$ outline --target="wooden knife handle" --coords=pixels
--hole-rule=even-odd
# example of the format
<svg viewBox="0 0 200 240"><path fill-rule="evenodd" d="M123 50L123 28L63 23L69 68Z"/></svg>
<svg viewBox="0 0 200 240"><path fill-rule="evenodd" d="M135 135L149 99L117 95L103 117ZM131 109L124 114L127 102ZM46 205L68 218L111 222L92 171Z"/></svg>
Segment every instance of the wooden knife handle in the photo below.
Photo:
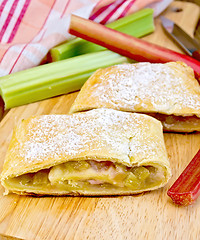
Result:
<svg viewBox="0 0 200 240"><path fill-rule="evenodd" d="M192 57L198 60L199 62L200 60L200 50L196 50L198 51L194 51L192 55Z"/></svg>

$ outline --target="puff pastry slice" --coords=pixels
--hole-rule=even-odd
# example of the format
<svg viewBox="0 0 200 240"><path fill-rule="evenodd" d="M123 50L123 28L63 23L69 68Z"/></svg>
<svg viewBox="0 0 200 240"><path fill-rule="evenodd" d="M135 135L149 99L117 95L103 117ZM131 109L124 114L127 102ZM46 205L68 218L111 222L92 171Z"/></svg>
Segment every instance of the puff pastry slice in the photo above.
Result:
<svg viewBox="0 0 200 240"><path fill-rule="evenodd" d="M133 64L123 64L109 67L105 69L97 70L87 81L82 88L70 110L71 113L104 107L123 111L145 113L150 115L160 120L163 124L164 131L187 132L200 131L200 86L198 82L194 77L193 70L185 64L180 62L171 62L164 64L139 63Z"/></svg>
<svg viewBox="0 0 200 240"><path fill-rule="evenodd" d="M156 189L165 185L168 181L171 175L170 167L163 138L162 127L161 123L157 120L149 116L135 113L129 113L108 109L97 109L81 113L77 113L72 115L51 115L35 116L23 121L19 126L15 128L6 157L1 177L1 181L7 192L13 192L19 194L52 195L120 195L139 193L144 191Z"/></svg>

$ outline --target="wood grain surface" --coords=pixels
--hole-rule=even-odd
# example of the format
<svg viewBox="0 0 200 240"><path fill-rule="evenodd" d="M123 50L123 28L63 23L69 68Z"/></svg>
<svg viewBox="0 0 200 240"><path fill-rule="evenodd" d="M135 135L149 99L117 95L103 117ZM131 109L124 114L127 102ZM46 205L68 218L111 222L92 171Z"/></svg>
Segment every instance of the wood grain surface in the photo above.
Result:
<svg viewBox="0 0 200 240"><path fill-rule="evenodd" d="M164 134L166 145L170 160L173 175L170 181L164 188L154 191L134 196L118 197L28 197L11 194L7 196L3 196L3 188L0 186L0 239L11 239L15 238L32 240L39 239L109 239L114 239L121 240L125 239L140 240L147 239L160 240L200 240L200 197L194 205L186 207L175 206L166 193L169 188L197 152L200 146L200 133L186 134L175 134L169 133ZM33 115L48 114L67 113L77 94L73 93L12 109L5 115L0 125L0 143L1 147L0 156L0 170L2 169L4 158L11 136L14 125L19 123L23 119ZM192 35L198 20L199 14L199 7L191 3L175 2L163 13L168 17L176 22ZM149 41L159 44L177 51L182 51L169 38L162 30L159 19L156 19L156 32L144 38ZM181 12L174 12L175 7L183 8Z"/></svg>

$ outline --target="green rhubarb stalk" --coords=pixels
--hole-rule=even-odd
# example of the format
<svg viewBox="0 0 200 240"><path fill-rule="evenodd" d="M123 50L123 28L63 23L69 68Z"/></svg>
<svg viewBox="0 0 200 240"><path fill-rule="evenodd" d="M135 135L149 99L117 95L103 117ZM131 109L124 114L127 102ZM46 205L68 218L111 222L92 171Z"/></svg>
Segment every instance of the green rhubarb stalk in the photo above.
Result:
<svg viewBox="0 0 200 240"><path fill-rule="evenodd" d="M141 37L150 33L154 31L153 12L153 10L151 9L146 8L128 16L122 18L111 23L106 25L108 27L133 36L137 37ZM95 52L103 50L105 50L105 48L95 44L87 41L80 38L77 38L60 45L55 47L50 50L50 57L53 62L83 54L91 52Z"/></svg>
<svg viewBox="0 0 200 240"><path fill-rule="evenodd" d="M117 54L109 51L103 51L99 52L86 54L54 63L51 63L8 75L0 78L0 93L5 105L5 109L7 109L37 101L59 95L79 90L85 82L97 69L102 68L109 66L126 62L130 62L128 59Z"/></svg>

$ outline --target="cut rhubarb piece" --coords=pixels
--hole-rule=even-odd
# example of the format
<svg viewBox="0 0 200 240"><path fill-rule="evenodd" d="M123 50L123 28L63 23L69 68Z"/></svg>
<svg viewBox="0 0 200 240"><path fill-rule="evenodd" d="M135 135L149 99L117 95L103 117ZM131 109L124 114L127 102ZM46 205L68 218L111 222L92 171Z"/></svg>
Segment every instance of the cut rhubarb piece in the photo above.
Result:
<svg viewBox="0 0 200 240"><path fill-rule="evenodd" d="M200 194L200 149L198 152L183 172L168 191L167 193L170 198L171 196L171 198L175 204L182 205L186 206L191 204L197 199Z"/></svg>
<svg viewBox="0 0 200 240"><path fill-rule="evenodd" d="M171 50L148 42L131 36L109 28L100 24L94 22L74 15L72 15L69 29L69 33L82 38L91 42L98 44L111 50L127 57L135 60L139 62L146 62L146 61L154 63L163 63L173 61L180 61L184 62L191 67L192 67L196 75L197 79L200 79L200 62L196 60L191 57Z"/></svg>

